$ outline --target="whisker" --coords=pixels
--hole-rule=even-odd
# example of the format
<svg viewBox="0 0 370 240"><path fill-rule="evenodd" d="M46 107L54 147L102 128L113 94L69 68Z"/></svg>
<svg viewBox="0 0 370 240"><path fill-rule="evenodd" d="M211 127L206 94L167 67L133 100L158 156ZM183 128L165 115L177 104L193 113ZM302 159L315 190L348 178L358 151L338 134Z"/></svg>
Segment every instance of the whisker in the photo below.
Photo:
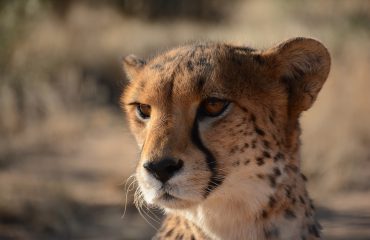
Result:
<svg viewBox="0 0 370 240"><path fill-rule="evenodd" d="M129 192L131 192L135 186L136 185L134 185L137 181L135 177L135 175L131 175L127 180L125 186L126 191L125 198L124 211L121 217L122 218L124 218L125 215L127 210L128 196ZM127 185L128 183L131 178L134 180L129 184L128 188Z"/></svg>
<svg viewBox="0 0 370 240"><path fill-rule="evenodd" d="M148 211L148 213L150 213L153 218L156 218L154 219L158 222L156 223L160 223L161 219L151 210L154 209L150 207L152 206L147 206L149 205L145 203L144 205L145 207Z"/></svg>
<svg viewBox="0 0 370 240"><path fill-rule="evenodd" d="M158 224L160 224L160 219L157 219L157 215L156 217L153 213L151 213L150 209L145 205L147 204L142 205L146 208L142 208L143 212L147 217L153 221ZM150 213L152 214L149 214Z"/></svg>

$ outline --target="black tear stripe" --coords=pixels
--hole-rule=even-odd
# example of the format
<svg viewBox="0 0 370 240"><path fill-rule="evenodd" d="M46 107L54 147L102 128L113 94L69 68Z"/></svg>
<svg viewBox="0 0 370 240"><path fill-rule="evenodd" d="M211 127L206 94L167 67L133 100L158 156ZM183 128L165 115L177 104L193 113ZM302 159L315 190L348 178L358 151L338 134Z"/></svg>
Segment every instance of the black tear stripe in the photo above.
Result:
<svg viewBox="0 0 370 240"><path fill-rule="evenodd" d="M200 137L199 132L199 126L198 121L200 116L200 112L198 110L197 112L192 129L191 134L192 141L195 146L204 153L208 167L212 174L209 181L207 186L204 191L204 196L205 198L218 186L222 184L224 177L223 175L219 175L217 171L217 163L216 159L209 149L204 145Z"/></svg>

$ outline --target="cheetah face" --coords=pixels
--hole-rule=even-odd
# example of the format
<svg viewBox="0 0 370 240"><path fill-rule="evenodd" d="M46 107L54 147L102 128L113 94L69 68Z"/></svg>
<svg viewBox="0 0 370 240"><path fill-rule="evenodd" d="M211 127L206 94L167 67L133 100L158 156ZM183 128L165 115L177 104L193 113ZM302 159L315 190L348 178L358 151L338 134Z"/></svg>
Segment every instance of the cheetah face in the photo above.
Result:
<svg viewBox="0 0 370 240"><path fill-rule="evenodd" d="M122 102L127 114L131 129L142 152L135 171L139 186L146 202L169 209L183 209L198 205L210 198L223 198L232 196L234 191L236 195L241 184L251 197L256 192L272 192L284 170L283 154L295 145L296 121L300 112L310 107L327 76L330 62L326 49L317 41L310 39L295 39L265 51L261 51L224 44L211 43L185 46L177 48L146 61L130 56L124 60L124 67L131 82L123 94Z"/></svg>

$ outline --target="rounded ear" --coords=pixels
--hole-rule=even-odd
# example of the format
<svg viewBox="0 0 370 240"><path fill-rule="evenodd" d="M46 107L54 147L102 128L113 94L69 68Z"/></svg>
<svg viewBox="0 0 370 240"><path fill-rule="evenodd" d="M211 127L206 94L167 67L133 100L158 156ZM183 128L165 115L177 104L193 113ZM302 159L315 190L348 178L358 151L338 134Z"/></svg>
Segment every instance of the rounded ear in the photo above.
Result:
<svg viewBox="0 0 370 240"><path fill-rule="evenodd" d="M128 79L131 81L133 80L145 65L146 63L145 61L141 59L136 56L131 54L123 58L122 63L124 72L126 73Z"/></svg>
<svg viewBox="0 0 370 240"><path fill-rule="evenodd" d="M292 114L297 114L297 118L301 111L305 111L311 107L328 76L331 62L329 52L319 41L308 38L294 38L280 44L262 53L262 56L266 57L273 68L274 76L283 84L287 91L290 110Z"/></svg>

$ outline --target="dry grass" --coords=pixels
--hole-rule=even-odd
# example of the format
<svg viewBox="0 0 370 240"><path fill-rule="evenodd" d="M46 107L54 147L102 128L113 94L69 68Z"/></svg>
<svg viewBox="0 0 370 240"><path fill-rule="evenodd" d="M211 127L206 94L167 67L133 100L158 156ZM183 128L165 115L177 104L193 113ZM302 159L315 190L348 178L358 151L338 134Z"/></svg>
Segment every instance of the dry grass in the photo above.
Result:
<svg viewBox="0 0 370 240"><path fill-rule="evenodd" d="M79 4L73 5L63 20L43 8L31 7L31 17L20 20L13 17L11 6L0 18L8 33L19 32L2 46L1 60L0 101L0 192L0 233L13 239L47 238L54 235L60 238L85 237L98 239L105 234L126 239L146 238L151 231L131 208L125 220L119 219L123 209L124 191L120 185L132 172L136 155L134 143L124 126L124 122L112 105L120 91L122 78L119 60L121 56L132 53L146 57L158 51L188 41L201 39L236 42L259 48L267 47L289 37L307 36L319 39L331 50L333 60L331 74L312 110L302 115L303 167L310 179L310 190L321 205L331 206L333 196L346 194L348 201L342 204L332 205L336 210L347 204L350 212L357 204L363 208L370 207L365 204L370 188L370 97L368 93L370 89L370 28L370 4L366 1L246 1L242 1L230 18L216 24L183 20L165 21L147 21L123 16L110 6L90 7ZM345 239L346 230L341 229L332 234L328 233L329 239ZM98 219L102 215L107 223Z"/></svg>

